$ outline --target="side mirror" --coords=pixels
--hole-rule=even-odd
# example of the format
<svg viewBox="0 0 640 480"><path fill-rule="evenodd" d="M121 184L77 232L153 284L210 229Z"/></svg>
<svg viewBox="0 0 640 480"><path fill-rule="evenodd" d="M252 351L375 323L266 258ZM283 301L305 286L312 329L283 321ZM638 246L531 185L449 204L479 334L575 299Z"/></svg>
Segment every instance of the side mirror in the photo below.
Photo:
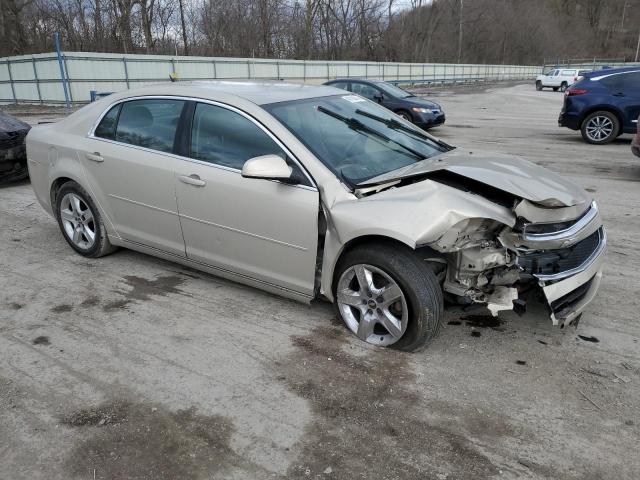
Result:
<svg viewBox="0 0 640 480"><path fill-rule="evenodd" d="M246 161L243 166L241 173L243 177L260 179L277 180L287 183L296 183L292 177L293 169L279 156L274 154L270 154L252 158Z"/></svg>
<svg viewBox="0 0 640 480"><path fill-rule="evenodd" d="M376 94L378 95L374 95L374 99L379 103L383 103L382 102L384 98L382 94Z"/></svg>

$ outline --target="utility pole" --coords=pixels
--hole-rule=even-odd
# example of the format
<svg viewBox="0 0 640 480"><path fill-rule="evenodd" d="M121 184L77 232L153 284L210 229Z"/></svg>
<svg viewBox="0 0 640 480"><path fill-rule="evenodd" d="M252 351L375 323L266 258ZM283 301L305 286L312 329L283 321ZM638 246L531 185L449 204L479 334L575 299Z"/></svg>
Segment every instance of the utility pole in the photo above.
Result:
<svg viewBox="0 0 640 480"><path fill-rule="evenodd" d="M463 0L459 0L459 27L458 44L457 63L459 64L461 63L462 55L463 27Z"/></svg>
<svg viewBox="0 0 640 480"><path fill-rule="evenodd" d="M639 31L637 47L635 57L635 62L638 62L638 59L640 51L640 31Z"/></svg>

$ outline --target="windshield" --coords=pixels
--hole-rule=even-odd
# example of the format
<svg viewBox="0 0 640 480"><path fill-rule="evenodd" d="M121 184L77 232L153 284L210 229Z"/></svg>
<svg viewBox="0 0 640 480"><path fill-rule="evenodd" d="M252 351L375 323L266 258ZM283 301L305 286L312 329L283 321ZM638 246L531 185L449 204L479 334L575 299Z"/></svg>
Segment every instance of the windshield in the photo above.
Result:
<svg viewBox="0 0 640 480"><path fill-rule="evenodd" d="M321 161L337 176L351 187L372 178L430 158L450 149L446 144L441 143L424 133L407 126L388 110L370 101L355 95L339 95L272 104L263 106L291 131Z"/></svg>
<svg viewBox="0 0 640 480"><path fill-rule="evenodd" d="M394 97L400 98L404 98L413 97L414 95L392 84L382 82L374 84L381 89L386 93Z"/></svg>

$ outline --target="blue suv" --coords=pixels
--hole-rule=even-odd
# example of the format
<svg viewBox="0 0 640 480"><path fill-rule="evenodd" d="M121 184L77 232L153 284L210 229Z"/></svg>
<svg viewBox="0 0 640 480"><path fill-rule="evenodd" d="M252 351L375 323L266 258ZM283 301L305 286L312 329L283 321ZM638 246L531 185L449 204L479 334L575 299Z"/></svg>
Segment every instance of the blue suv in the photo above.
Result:
<svg viewBox="0 0 640 480"><path fill-rule="evenodd" d="M624 133L633 133L637 131L638 119L640 112L640 67L628 67L630 68L610 69L591 72L584 75L582 79L565 91L564 104L558 120L559 126L567 127L574 130L581 130L584 140L592 144L604 144L612 142L615 138Z"/></svg>

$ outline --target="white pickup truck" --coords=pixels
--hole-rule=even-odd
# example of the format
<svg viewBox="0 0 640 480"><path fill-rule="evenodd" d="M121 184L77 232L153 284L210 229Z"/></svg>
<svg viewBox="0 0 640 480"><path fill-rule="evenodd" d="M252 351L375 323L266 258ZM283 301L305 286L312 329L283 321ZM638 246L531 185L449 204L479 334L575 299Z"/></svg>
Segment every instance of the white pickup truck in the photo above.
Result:
<svg viewBox="0 0 640 480"><path fill-rule="evenodd" d="M551 87L555 91L559 90L564 92L567 88L575 83L579 80L579 77L590 70L569 69L556 68L544 74L536 77L536 90L540 91L545 87Z"/></svg>

